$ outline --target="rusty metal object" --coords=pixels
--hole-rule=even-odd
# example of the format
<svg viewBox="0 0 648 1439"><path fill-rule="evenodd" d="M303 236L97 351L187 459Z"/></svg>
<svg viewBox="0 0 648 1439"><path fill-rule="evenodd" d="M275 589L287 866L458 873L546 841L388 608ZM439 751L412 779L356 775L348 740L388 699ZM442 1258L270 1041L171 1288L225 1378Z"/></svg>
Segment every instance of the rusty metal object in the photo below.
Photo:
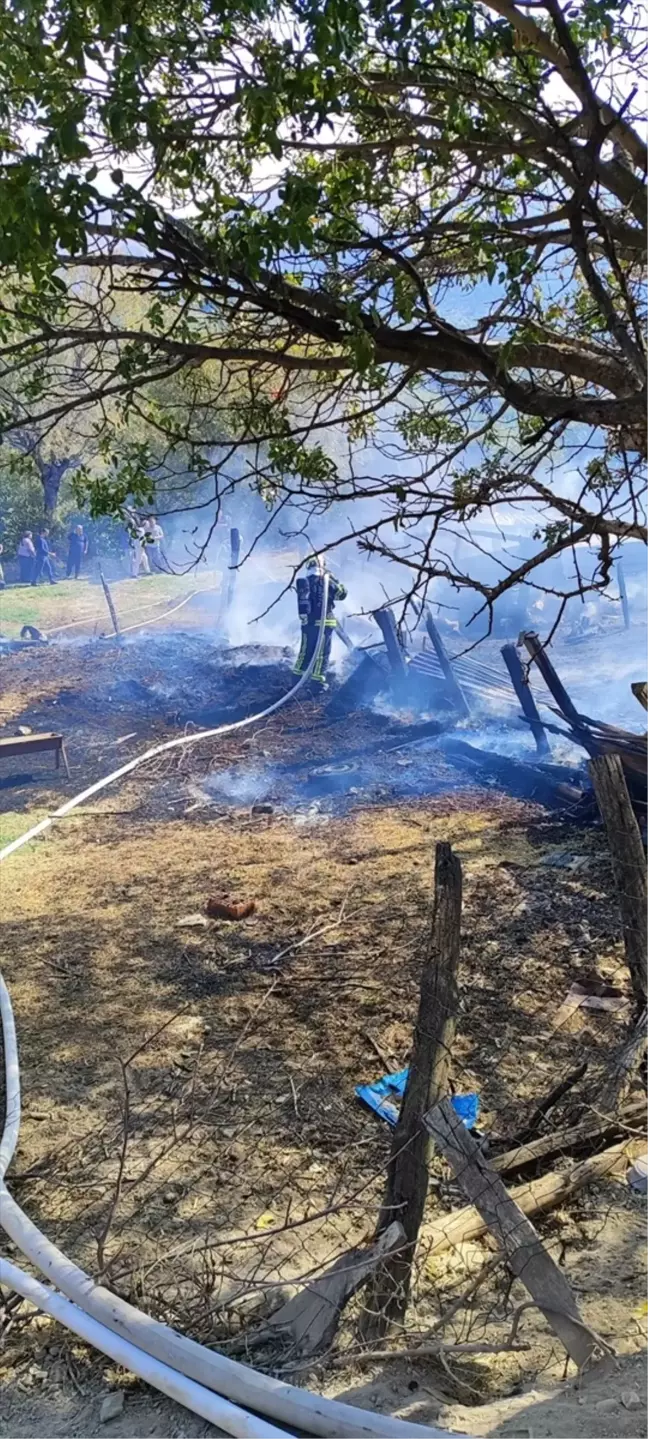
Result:
<svg viewBox="0 0 648 1439"><path fill-rule="evenodd" d="M252 915L256 909L256 902L252 900L235 900L231 895L222 895L220 896L213 896L208 899L206 906L206 913L211 918L218 918L230 921L239 921Z"/></svg>

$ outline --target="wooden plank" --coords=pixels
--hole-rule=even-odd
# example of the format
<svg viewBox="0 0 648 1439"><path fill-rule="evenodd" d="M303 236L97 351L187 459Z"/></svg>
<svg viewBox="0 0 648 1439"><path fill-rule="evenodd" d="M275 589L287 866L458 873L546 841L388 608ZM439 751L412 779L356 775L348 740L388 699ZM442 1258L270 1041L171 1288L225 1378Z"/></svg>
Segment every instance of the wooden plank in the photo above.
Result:
<svg viewBox="0 0 648 1439"><path fill-rule="evenodd" d="M365 1336L384 1334L393 1322L400 1324L407 1308L413 1259L427 1196L430 1140L422 1121L426 1111L447 1093L458 998L456 976L459 954L462 895L461 863L447 842L436 845L434 909L430 942L423 966L418 1009L407 1084L392 1140L386 1188L378 1224L379 1233L397 1218L403 1226L405 1241L378 1270L366 1304Z"/></svg>
<svg viewBox="0 0 648 1439"><path fill-rule="evenodd" d="M538 764L520 762L492 751L482 750L450 735L443 743L443 750L454 764L456 755L461 760L463 769L469 767L480 773L484 772L507 792L528 799L534 799L547 807L564 809L566 803L576 804L582 799L582 791L568 782L574 772L566 768L566 780L563 784L554 779L557 767L546 770Z"/></svg>
<svg viewBox="0 0 648 1439"><path fill-rule="evenodd" d="M615 754L607 754L591 759L588 766L599 808L606 827L622 920L626 958L639 1013L645 1008L648 997L648 930L647 915L648 893L645 856L639 828L632 806L620 757Z"/></svg>
<svg viewBox="0 0 648 1439"><path fill-rule="evenodd" d="M434 648L437 658L456 709L464 717L468 717L470 713L470 708L460 684L453 670L451 662L444 645L440 632L428 606L425 613L425 621L427 632Z"/></svg>
<svg viewBox="0 0 648 1439"><path fill-rule="evenodd" d="M583 1325L573 1293L564 1275L546 1250L537 1232L493 1169L485 1160L477 1144L446 1099L437 1105L426 1117L425 1123L434 1140L450 1164L458 1181L504 1252L513 1274L520 1279L579 1369L592 1360L596 1352L596 1341Z"/></svg>
<svg viewBox="0 0 648 1439"><path fill-rule="evenodd" d="M348 1300L389 1252L402 1243L405 1234L400 1224L394 1220L371 1246L360 1247L341 1255L324 1274L310 1283L272 1315L258 1336L252 1336L255 1345L278 1336L291 1341L292 1352L301 1357L309 1357L329 1347L335 1335L341 1313Z"/></svg>
<svg viewBox="0 0 648 1439"><path fill-rule="evenodd" d="M504 645L500 650L508 670L512 683L525 717L529 723L536 745L539 754L547 754L551 752L548 738L540 718L526 673L514 644L510 643Z"/></svg>
<svg viewBox="0 0 648 1439"><path fill-rule="evenodd" d="M224 626L233 603L237 583L241 546L241 537L239 529L233 526L229 531L230 545L230 556L228 570L227 586L225 583L225 574L223 574L221 586L221 595L217 623L218 630Z"/></svg>
<svg viewBox="0 0 648 1439"><path fill-rule="evenodd" d="M333 634L337 634L346 649L353 653L356 647L344 628L342 622L338 620Z"/></svg>
<svg viewBox="0 0 648 1439"><path fill-rule="evenodd" d="M0 759L37 751L48 752L60 751L63 746L63 736L59 734L46 732L27 736L19 736L4 738L0 738Z"/></svg>

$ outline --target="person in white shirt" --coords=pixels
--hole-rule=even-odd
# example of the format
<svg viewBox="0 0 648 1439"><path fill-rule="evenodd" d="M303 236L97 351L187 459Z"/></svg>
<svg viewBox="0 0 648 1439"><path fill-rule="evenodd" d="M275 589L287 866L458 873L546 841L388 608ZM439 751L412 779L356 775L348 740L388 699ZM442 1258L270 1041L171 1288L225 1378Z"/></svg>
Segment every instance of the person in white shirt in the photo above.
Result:
<svg viewBox="0 0 648 1439"><path fill-rule="evenodd" d="M131 564L131 577L137 579L141 573L150 574L151 572L147 551L148 547L144 542L146 531L142 525L138 523L135 533L131 533L130 540Z"/></svg>
<svg viewBox="0 0 648 1439"><path fill-rule="evenodd" d="M164 539L164 532L156 517L152 516L146 520L145 525L148 541L146 548L153 570L162 570L166 568L161 546Z"/></svg>
<svg viewBox="0 0 648 1439"><path fill-rule="evenodd" d="M31 531L25 531L19 543L17 550L17 555L19 563L19 575L20 583L29 584L32 578L36 556L36 552Z"/></svg>

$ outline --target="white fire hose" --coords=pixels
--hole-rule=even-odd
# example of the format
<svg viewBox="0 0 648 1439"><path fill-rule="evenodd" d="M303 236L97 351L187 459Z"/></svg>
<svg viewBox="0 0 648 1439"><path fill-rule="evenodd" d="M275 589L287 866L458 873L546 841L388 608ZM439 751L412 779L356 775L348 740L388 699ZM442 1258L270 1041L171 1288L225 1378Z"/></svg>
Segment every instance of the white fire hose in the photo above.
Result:
<svg viewBox="0 0 648 1439"><path fill-rule="evenodd" d="M5 1063L5 1123L0 1146L0 1224L23 1255L56 1285L56 1290L48 1289L8 1261L0 1260L0 1281L64 1324L85 1341L200 1416L243 1439L271 1439L286 1432L269 1423L265 1415L302 1433L319 1436L364 1436L379 1439L463 1439L438 1429L417 1425L322 1397L271 1377L200 1345L138 1310L94 1281L41 1233L10 1195L3 1180L16 1148L20 1124L20 1077L16 1030L9 992L0 974L0 1013ZM324 646L329 582L325 575L320 630L314 654L304 674L287 694L256 716L157 745L80 793L1 851L0 862L93 795L163 752L240 729L271 715L292 699L310 677Z"/></svg>

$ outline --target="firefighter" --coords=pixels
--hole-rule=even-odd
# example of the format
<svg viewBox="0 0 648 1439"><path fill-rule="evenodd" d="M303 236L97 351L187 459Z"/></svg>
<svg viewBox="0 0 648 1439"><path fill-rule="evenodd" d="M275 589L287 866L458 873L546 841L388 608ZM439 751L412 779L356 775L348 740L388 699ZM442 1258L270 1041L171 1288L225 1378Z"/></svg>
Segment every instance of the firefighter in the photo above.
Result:
<svg viewBox="0 0 648 1439"><path fill-rule="evenodd" d="M315 651L323 621L325 632L324 642L311 676L317 682L325 686L333 633L338 624L333 612L336 602L346 597L346 589L335 577L329 574L329 582L326 615L322 616L324 585L326 570L320 557L315 557L309 562L306 576L299 577L296 583L299 616L302 630L300 650L294 671L298 676L305 673Z"/></svg>

